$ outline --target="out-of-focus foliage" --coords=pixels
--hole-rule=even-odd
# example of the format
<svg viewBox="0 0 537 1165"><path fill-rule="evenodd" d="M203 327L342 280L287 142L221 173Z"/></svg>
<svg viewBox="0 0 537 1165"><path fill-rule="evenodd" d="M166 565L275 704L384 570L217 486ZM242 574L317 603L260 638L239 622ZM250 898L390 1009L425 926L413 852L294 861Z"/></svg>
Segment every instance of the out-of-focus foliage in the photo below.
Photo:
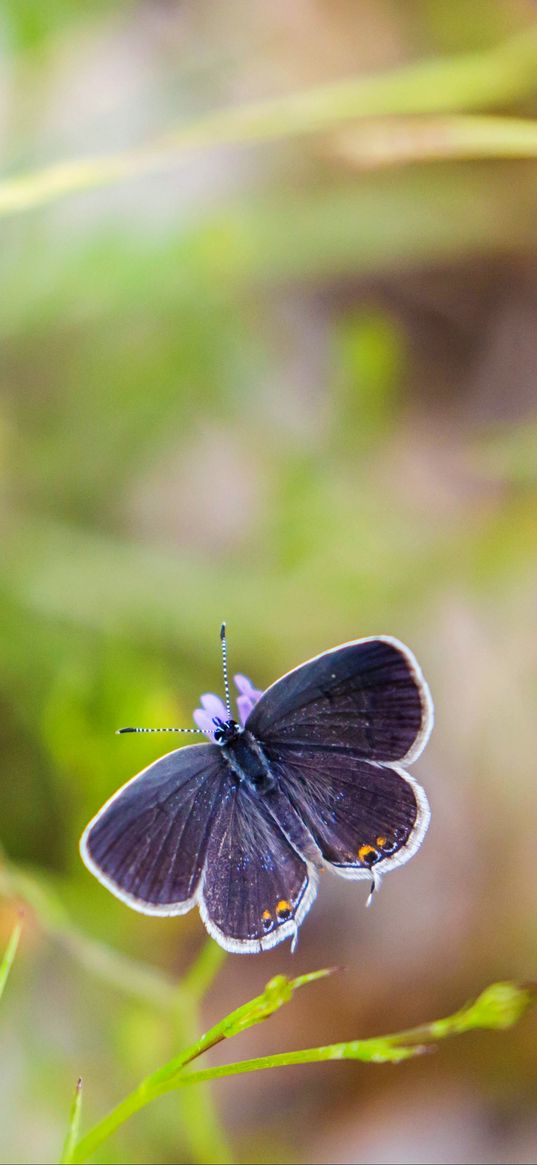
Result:
<svg viewBox="0 0 537 1165"><path fill-rule="evenodd" d="M370 0L263 4L262 0L69 4L66 0L6 2L1 37L0 142L7 185L89 159L131 156L173 130L165 167L28 206L1 218L0 403L2 842L9 860L0 872L0 950L6 947L19 900L29 903L21 947L2 1005L1 1154L6 1161L56 1160L75 1080L84 1075L84 1112L88 1124L222 1015L259 992L269 976L345 962L348 974L323 985L324 1008L302 996L270 1025L271 1048L298 1048L405 1027L450 1011L494 979L535 976L536 887L534 874L537 527L537 361L537 162L484 155L530 136L537 116L536 16L532 0ZM164 749L156 740L112 735L120 724L189 723L200 692L220 689L218 628L227 618L232 664L262 686L304 658L352 636L391 632L414 647L434 692L438 726L418 772L432 804L432 825L420 854L386 885L366 915L360 888L326 877L292 960L288 951L224 962L199 1019L174 986L204 941L197 916L168 921L137 916L112 899L81 867L76 841L85 822L119 785ZM533 1160L535 1137L535 1029L530 1021L504 1036L476 1036L393 1071L344 1065L298 1069L225 1081L214 1095L218 1117L197 1089L160 1101L127 1125L95 1160L145 1162L226 1159L265 1161ZM328 87L350 83L354 92L399 95L367 123L349 116L317 132L292 132L291 112ZM459 143L472 130L472 157L459 159L449 137L442 161L420 162L441 126L392 119L435 109L456 122ZM221 136L222 119L267 102L279 110L278 135ZM237 1057L266 1053L266 1028L238 1037ZM181 152L178 139L210 123L214 138ZM411 108L396 104L410 70Z"/></svg>

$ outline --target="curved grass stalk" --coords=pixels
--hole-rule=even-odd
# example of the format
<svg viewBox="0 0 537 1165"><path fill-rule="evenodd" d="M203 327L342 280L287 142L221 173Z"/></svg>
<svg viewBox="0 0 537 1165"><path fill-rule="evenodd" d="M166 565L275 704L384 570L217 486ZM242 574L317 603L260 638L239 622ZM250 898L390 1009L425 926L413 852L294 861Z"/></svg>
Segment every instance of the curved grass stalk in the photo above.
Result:
<svg viewBox="0 0 537 1165"><path fill-rule="evenodd" d="M537 85L537 28L532 28L489 50L420 62L388 72L324 85L262 102L218 110L188 125L172 128L144 146L112 154L63 161L30 173L6 178L0 184L0 215L16 213L51 202L72 192L92 189L172 167L194 150L281 140L297 136L331 131L353 119L435 114L505 105L533 93ZM490 135L482 129L482 145L488 157L495 148L504 156L533 156L534 147L530 128L523 143L520 122L511 131L508 123Z"/></svg>
<svg viewBox="0 0 537 1165"><path fill-rule="evenodd" d="M268 984L263 994L232 1013L172 1061L146 1078L73 1147L71 1155L65 1162L81 1165L131 1116L161 1095L189 1085L212 1081L224 1077L291 1065L347 1060L369 1063L400 1063L432 1048L436 1041L476 1029L505 1030L518 1022L535 998L535 987L508 982L496 983L489 987L474 1001L450 1016L395 1034L266 1056L191 1072L189 1065L212 1046L266 1019L276 1010L290 1000L296 989L327 975L330 971L324 970L291 980L278 976Z"/></svg>

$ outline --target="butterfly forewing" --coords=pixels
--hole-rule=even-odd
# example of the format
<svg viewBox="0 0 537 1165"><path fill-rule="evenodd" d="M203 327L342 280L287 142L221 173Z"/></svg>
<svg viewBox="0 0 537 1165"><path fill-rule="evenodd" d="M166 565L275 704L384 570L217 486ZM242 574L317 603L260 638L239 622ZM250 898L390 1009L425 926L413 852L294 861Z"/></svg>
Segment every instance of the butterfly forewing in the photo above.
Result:
<svg viewBox="0 0 537 1165"><path fill-rule="evenodd" d="M211 823L225 788L229 783L229 772L217 745L206 744L183 748L168 754L151 765L115 794L88 826L81 840L82 856L92 871L117 895L142 912L169 914L183 913L193 905L206 857Z"/></svg>
<svg viewBox="0 0 537 1165"><path fill-rule="evenodd" d="M245 952L266 949L293 935L312 902L316 892L316 873L290 843L268 811L263 799L254 795L243 785L234 785L226 792L211 830L200 905L202 916L210 932L228 950Z"/></svg>
<svg viewBox="0 0 537 1165"><path fill-rule="evenodd" d="M344 752L352 750L356 756L386 762L413 759L425 745L431 726L431 702L427 687L412 653L395 639L377 638L354 641L324 653L290 672L275 683L265 692L249 716L246 726L259 739L279 745L302 746L317 744Z"/></svg>

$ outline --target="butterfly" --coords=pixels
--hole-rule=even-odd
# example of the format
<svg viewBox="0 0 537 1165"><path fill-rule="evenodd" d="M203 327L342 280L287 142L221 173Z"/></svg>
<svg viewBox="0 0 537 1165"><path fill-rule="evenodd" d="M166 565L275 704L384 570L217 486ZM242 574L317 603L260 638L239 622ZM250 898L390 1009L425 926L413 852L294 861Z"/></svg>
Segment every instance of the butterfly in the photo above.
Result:
<svg viewBox="0 0 537 1165"><path fill-rule="evenodd" d="M395 638L384 636L354 640L326 651L290 671L261 693L242 674L234 677L238 692L236 720L232 715L227 665L227 644L224 624L221 633L226 702L211 694L204 695L194 717L198 729L172 729L168 731L205 732L210 742L178 748L152 763L114 794L87 826L80 841L81 856L92 873L123 902L146 915L182 915L196 905L209 934L226 950L237 953L260 953L288 938L295 944L299 928L316 897L319 872L326 868L346 878L370 880L370 899L383 874L407 862L421 845L431 817L425 792L405 768L423 752L433 725L433 707L429 689L412 652ZM127 728L119 732L169 730Z"/></svg>

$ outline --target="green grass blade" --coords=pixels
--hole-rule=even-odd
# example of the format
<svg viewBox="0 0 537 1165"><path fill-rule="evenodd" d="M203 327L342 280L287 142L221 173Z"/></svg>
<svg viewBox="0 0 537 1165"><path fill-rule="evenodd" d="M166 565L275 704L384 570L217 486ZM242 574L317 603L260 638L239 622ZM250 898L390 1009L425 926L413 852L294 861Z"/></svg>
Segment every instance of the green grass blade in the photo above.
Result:
<svg viewBox="0 0 537 1165"><path fill-rule="evenodd" d="M70 1111L69 1122L67 1131L60 1160L60 1165L70 1165L74 1148L78 1139L80 1123L82 1098L82 1078L79 1077L76 1084Z"/></svg>
<svg viewBox="0 0 537 1165"><path fill-rule="evenodd" d="M537 158L537 120L502 117L480 117L460 115L451 117L441 117L376 119L356 124L352 127L339 133L335 143L335 153L360 170L414 163L446 160L495 158L500 159Z"/></svg>
<svg viewBox="0 0 537 1165"><path fill-rule="evenodd" d="M186 1072L181 1079L181 1084L194 1083L275 1067L328 1061L355 1060L368 1063L398 1063L431 1050L439 1040L462 1034L474 1029L505 1030L515 1025L533 1003L537 993L535 985L520 985L508 982L499 982L488 987L477 999L450 1016L394 1034L362 1040L350 1041L306 1050L263 1057L195 1072Z"/></svg>
<svg viewBox="0 0 537 1165"><path fill-rule="evenodd" d="M12 931L7 947L0 965L0 998L2 997L11 968L16 954L22 929L22 920L19 919Z"/></svg>
<svg viewBox="0 0 537 1165"><path fill-rule="evenodd" d="M162 1068L152 1074L151 1079L154 1085L160 1086L170 1080L187 1065L217 1044L238 1034L259 1023L263 1022L282 1006L291 1000L295 990L333 973L333 969L324 969L289 980L285 975L278 975L271 979L262 994L233 1011L184 1051Z"/></svg>
<svg viewBox="0 0 537 1165"><path fill-rule="evenodd" d="M186 1066L221 1039L228 1038L265 1019L290 999L296 989L331 972L324 970L291 981L279 975L269 983L263 994L227 1016L195 1044L162 1068L148 1077L97 1125L79 1141L71 1157L72 1163L82 1163L133 1114L164 1093L186 1086L265 1069L292 1065L347 1060L369 1063L400 1063L430 1049L439 1040L475 1029L504 1030L516 1024L535 999L535 986L504 982L491 985L478 998L450 1016L395 1034L272 1055L193 1072Z"/></svg>
<svg viewBox="0 0 537 1165"><path fill-rule="evenodd" d="M144 147L119 153L65 161L29 174L6 178L0 185L0 214L16 213L47 203L72 192L94 188L165 169L195 149L287 139L294 136L330 131L355 118L432 114L504 105L534 93L537 85L537 29L531 29L491 49L414 63L376 76L353 78L265 101L216 111L190 125L172 128Z"/></svg>

